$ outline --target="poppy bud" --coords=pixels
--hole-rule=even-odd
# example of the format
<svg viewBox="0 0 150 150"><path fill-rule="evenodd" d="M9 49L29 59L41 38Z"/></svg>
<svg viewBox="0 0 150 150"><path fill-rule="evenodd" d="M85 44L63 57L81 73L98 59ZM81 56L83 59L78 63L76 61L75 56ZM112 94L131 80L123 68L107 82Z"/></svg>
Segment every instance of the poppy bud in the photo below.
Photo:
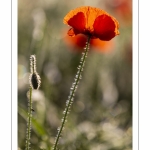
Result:
<svg viewBox="0 0 150 150"><path fill-rule="evenodd" d="M31 55L30 58L30 67L31 73L29 77L29 81L30 85L32 88L33 89L38 89L39 88L41 83L41 79L36 70L36 59L35 55Z"/></svg>

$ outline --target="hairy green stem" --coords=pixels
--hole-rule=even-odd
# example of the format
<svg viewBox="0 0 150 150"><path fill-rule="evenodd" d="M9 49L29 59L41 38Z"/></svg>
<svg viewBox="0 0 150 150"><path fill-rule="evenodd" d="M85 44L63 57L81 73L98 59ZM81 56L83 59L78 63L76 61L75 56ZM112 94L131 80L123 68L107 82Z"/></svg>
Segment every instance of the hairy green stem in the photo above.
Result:
<svg viewBox="0 0 150 150"><path fill-rule="evenodd" d="M83 70L85 61L86 58L88 53L90 42L90 36L89 36L87 41L86 44L85 49L84 47L85 51L83 53L82 57L80 61L80 65L78 66L78 70L76 75L75 76L75 81L74 81L70 90L70 95L69 93L68 100L66 102L66 107L63 113L64 115L62 119L62 122L60 128L58 128L58 132L56 137L54 145L52 149L52 150L56 150L57 148L57 147L59 140L60 137L63 129L64 129L65 122L67 121L67 117L69 113L71 106L73 102L74 96L76 95L74 95L78 85L79 81L82 77L81 74Z"/></svg>
<svg viewBox="0 0 150 150"><path fill-rule="evenodd" d="M29 95L28 108L28 114L27 127L26 140L26 150L29 150L30 148L30 142L31 132L31 128L32 114L32 87L30 87L29 90Z"/></svg>

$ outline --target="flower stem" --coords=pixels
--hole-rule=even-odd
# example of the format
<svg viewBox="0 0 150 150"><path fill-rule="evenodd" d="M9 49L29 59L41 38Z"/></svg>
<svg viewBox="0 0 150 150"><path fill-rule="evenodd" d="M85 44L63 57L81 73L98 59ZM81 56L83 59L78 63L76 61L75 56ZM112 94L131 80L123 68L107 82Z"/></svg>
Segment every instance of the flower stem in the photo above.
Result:
<svg viewBox="0 0 150 150"><path fill-rule="evenodd" d="M26 141L26 150L29 150L30 148L30 142L31 132L31 128L32 114L32 87L30 87L29 90L29 95L28 108L28 115L27 128Z"/></svg>
<svg viewBox="0 0 150 150"><path fill-rule="evenodd" d="M79 81L82 77L81 74L83 71L84 66L86 58L88 53L90 42L90 35L87 40L86 45L84 49L84 52L81 54L83 54L81 59L80 61L80 65L78 66L78 70L76 75L75 76L75 81L74 81L70 90L70 95L69 93L68 100L66 102L66 107L63 113L64 115L62 119L62 122L60 128L58 128L58 132L56 137L54 145L52 149L52 150L56 150L57 148L57 147L59 140L60 137L63 129L64 129L65 122L67 121L67 117L69 113L70 109L74 99L75 94Z"/></svg>

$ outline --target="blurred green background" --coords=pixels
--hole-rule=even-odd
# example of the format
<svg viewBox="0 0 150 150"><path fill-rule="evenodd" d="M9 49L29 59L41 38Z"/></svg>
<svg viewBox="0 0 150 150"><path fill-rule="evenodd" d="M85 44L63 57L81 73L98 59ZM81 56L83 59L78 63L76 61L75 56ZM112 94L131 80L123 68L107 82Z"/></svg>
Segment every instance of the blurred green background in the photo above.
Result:
<svg viewBox="0 0 150 150"><path fill-rule="evenodd" d="M56 0L18 0L18 150L22 150L25 149L26 124L28 105L27 93L29 89L29 83L28 79L30 71L30 63L29 59L31 55L35 54L37 59L37 69L42 81L40 89L33 91L33 118L31 134L31 149L44 149L48 150L54 142L55 137L57 133L57 129L60 125L69 92L71 86L81 57L81 53L77 51L77 47L66 44L67 31L69 27L63 24L63 17L72 9L82 6L91 6L103 9L112 15L119 21L120 27L120 35L112 39L113 45L110 52L102 52L104 48L91 47L89 54L86 61L83 73L83 78L80 82L76 93L74 102L65 127L62 138L60 140L59 148L62 150L132 150L132 0L82 0L78 1Z"/></svg>

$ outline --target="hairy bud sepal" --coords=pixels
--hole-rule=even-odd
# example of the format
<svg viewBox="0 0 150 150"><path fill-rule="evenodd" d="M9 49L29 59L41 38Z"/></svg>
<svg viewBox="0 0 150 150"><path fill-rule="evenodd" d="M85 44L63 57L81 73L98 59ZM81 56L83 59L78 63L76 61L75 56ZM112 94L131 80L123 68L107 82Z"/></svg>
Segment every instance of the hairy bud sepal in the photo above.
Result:
<svg viewBox="0 0 150 150"><path fill-rule="evenodd" d="M39 89L39 88L41 84L41 79L36 70L36 59L35 55L31 55L30 58L30 67L31 73L29 77L29 81L30 85L32 88L33 89Z"/></svg>
<svg viewBox="0 0 150 150"><path fill-rule="evenodd" d="M41 81L40 77L37 72L33 72L35 73L30 74L29 79L30 87L31 85L32 89L39 89L41 82Z"/></svg>

